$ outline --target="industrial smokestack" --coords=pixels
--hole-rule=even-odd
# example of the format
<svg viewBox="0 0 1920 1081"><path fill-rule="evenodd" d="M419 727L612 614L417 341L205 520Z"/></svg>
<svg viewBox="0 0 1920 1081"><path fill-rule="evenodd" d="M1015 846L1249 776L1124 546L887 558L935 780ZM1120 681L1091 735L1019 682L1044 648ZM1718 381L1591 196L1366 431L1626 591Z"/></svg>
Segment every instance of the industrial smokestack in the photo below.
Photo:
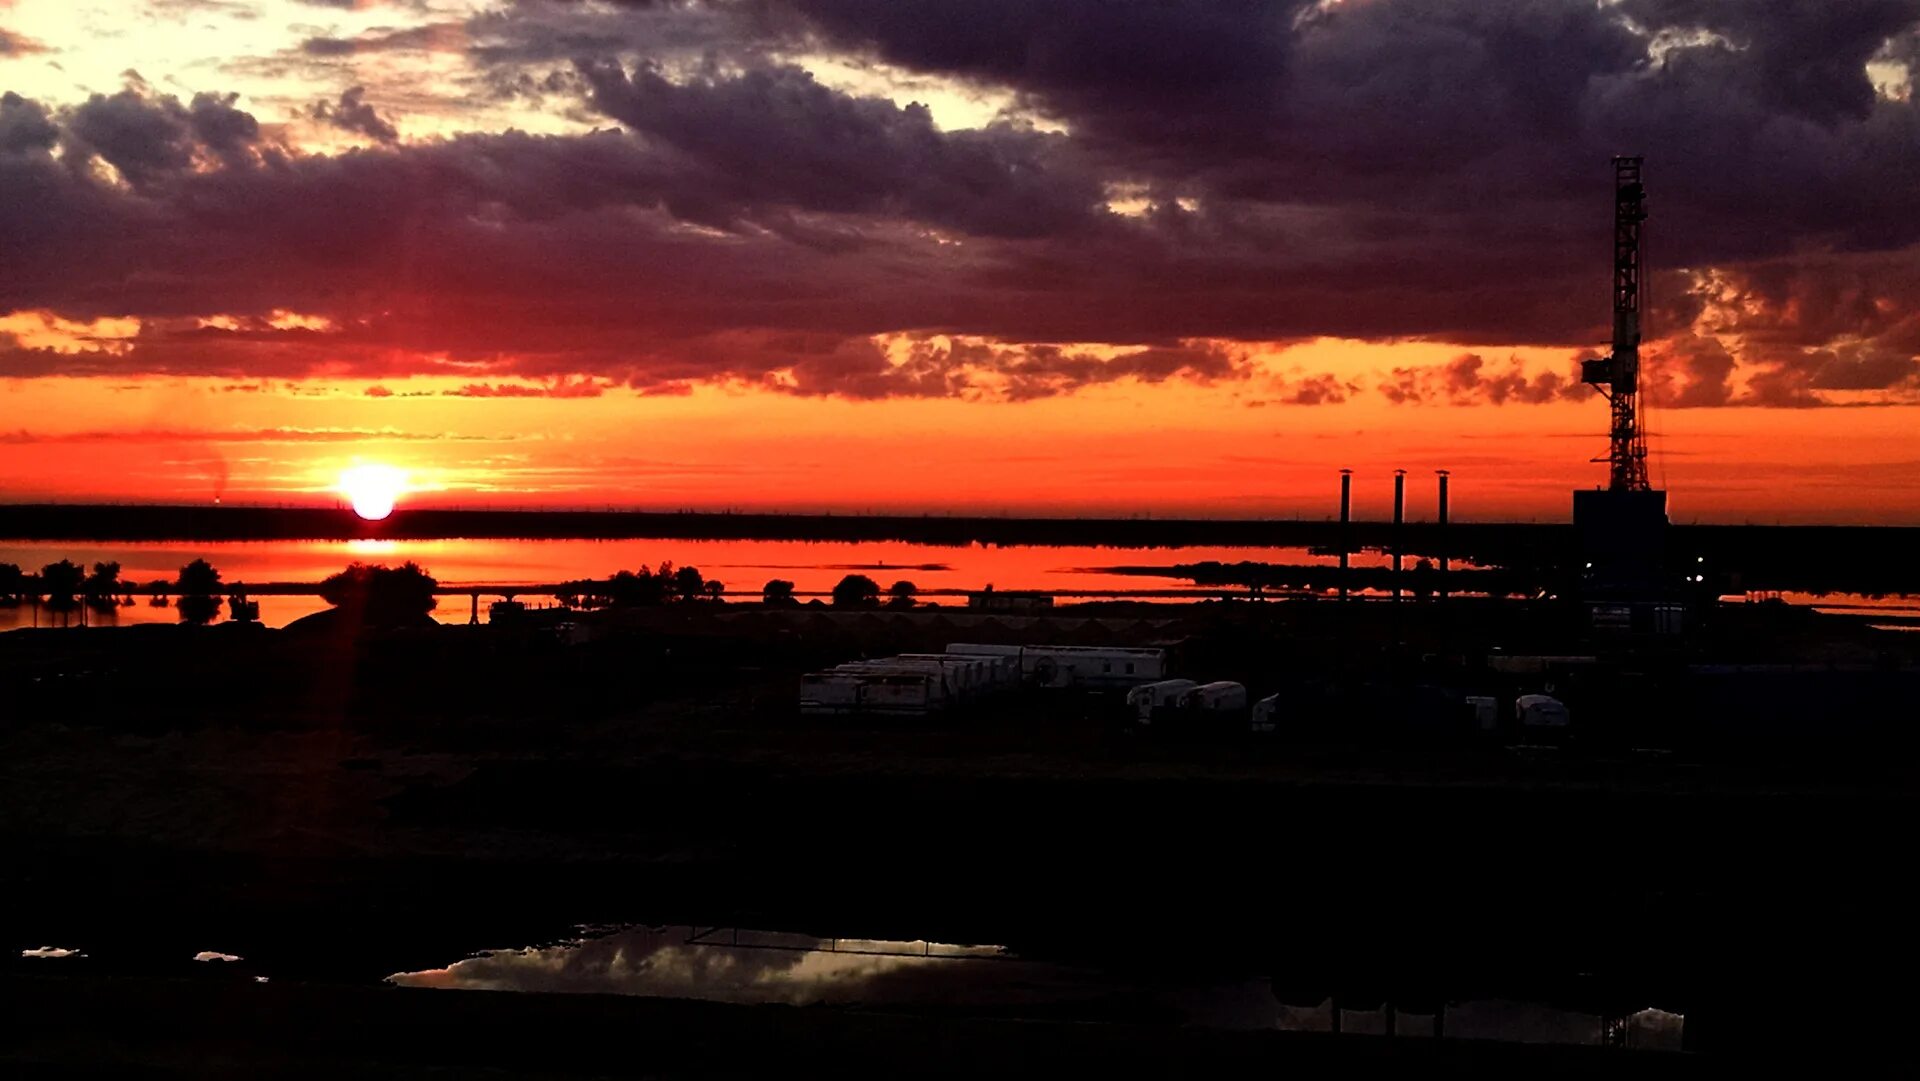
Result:
<svg viewBox="0 0 1920 1081"><path fill-rule="evenodd" d="M1393 517L1392 544L1393 600L1398 602L1402 596L1401 579L1403 549L1402 530L1404 518L1405 469L1395 469Z"/></svg>
<svg viewBox="0 0 1920 1081"><path fill-rule="evenodd" d="M1443 469L1435 471L1438 478L1438 529L1436 539L1440 573L1437 593L1441 600L1446 600L1448 592L1449 552L1446 529L1449 518L1449 487L1450 471Z"/></svg>
<svg viewBox="0 0 1920 1081"><path fill-rule="evenodd" d="M1351 502L1351 469L1341 469L1341 476L1339 551L1339 596L1344 602L1348 597L1349 585L1348 581L1350 542Z"/></svg>

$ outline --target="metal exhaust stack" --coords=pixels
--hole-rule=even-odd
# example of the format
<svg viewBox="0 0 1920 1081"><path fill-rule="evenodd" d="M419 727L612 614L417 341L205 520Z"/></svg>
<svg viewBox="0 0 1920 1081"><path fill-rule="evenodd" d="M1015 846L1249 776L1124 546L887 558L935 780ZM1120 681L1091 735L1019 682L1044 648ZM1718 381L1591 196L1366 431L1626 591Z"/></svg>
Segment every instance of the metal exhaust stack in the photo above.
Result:
<svg viewBox="0 0 1920 1081"><path fill-rule="evenodd" d="M1438 503L1436 543L1440 574L1437 592L1439 599L1444 601L1448 594L1449 551L1446 532L1449 516L1449 489L1450 471L1445 469L1435 470L1438 480Z"/></svg>
<svg viewBox="0 0 1920 1081"><path fill-rule="evenodd" d="M1349 586L1348 575L1349 569L1352 470L1341 469L1341 478L1339 548L1339 597L1343 601L1348 600Z"/></svg>
<svg viewBox="0 0 1920 1081"><path fill-rule="evenodd" d="M1402 584L1401 577L1403 562L1402 526L1404 521L1405 469L1395 469L1392 544L1393 600L1397 602L1402 599Z"/></svg>

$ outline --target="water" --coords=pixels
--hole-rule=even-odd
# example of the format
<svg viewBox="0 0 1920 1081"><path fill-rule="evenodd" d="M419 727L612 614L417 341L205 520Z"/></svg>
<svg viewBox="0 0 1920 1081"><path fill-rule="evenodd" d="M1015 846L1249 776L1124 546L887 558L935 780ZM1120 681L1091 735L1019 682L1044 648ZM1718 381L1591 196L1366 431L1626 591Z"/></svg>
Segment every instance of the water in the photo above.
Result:
<svg viewBox="0 0 1920 1081"><path fill-rule="evenodd" d="M558 993L606 993L736 1003L947 1011L981 1014L1158 1023L1238 1030L1331 1031L1335 1008L1329 999L1308 1007L1280 1003L1267 978L1245 975L1175 977L1022 958L999 946L961 946L927 942L834 939L742 929L663 926L597 930L550 946L482 952L439 968L394 974L387 981L403 987ZM1597 1014L1520 1000L1475 998L1421 1011L1383 1008L1340 1010L1339 1031L1398 1035L1573 1044L1600 1043L1605 1021ZM1629 1047L1680 1050L1684 1018L1649 1007L1623 1020Z"/></svg>
<svg viewBox="0 0 1920 1081"><path fill-rule="evenodd" d="M941 546L900 542L821 542L753 540L551 540L445 539L414 541L304 541L168 543L0 542L0 563L15 563L30 572L64 558L86 567L100 561L119 561L123 580L134 583L174 579L183 565L197 558L212 562L227 583L317 582L353 562L396 564L411 560L427 568L444 586L552 583L671 563L694 566L738 596L757 597L766 580L791 580L800 594L826 594L847 573L864 573L885 588L904 578L939 603L965 603L939 594L981 589L1041 590L1066 599L1107 594L1170 594L1174 599L1220 596L1222 589L1196 589L1185 579L1113 573L1110 566L1219 562L1334 563L1300 548L1204 547L1153 550L1071 547ZM263 624L278 626L327 607L318 597L257 595ZM136 596L133 605L85 616L89 623L129 624L177 621L177 613ZM71 619L21 606L0 609L0 630ZM471 607L464 597L442 597L436 617L445 622L466 623ZM1376 556L1354 558L1356 566L1382 559ZM531 593L521 599L538 602L547 598Z"/></svg>
<svg viewBox="0 0 1920 1081"><path fill-rule="evenodd" d="M559 994L613 994L746 1005L847 1008L970 1016L1199 1027L1218 1030L1324 1032L1582 1045L1602 1043L1608 1020L1595 1011L1512 996L1460 998L1441 1003L1348 1002L1338 1012L1330 997L1311 1004L1281 1002L1269 978L1219 961L1183 975L1129 964L1124 948L1108 961L1068 963L1019 955L1002 946L842 938L728 927L639 925L582 928L576 936L545 945L480 951L438 967L393 973L384 982L404 988ZM90 975L162 972L171 977L262 983L302 980L301 965L262 942L244 957L183 942L169 944L138 938L19 949L17 966ZM1631 1049L1681 1050L1685 1017L1650 1007L1613 1021Z"/></svg>
<svg viewBox="0 0 1920 1081"><path fill-rule="evenodd" d="M1119 596L1164 600L1195 600L1240 592L1233 587L1200 587L1171 573L1174 564L1251 562L1332 565L1337 557L1314 554L1303 548L1203 546L1163 549L1128 549L1091 546L943 546L903 542L819 542L780 540L588 540L442 539L409 541L115 542L0 542L0 563L15 563L30 573L63 557L88 568L97 561L118 561L127 582L173 581L182 566L197 558L212 562L227 583L315 583L353 562L384 563L419 562L448 589L469 585L543 584L598 577L666 562L697 567L708 578L722 581L730 596L750 599L772 578L790 580L801 596L826 594L847 573L864 573L885 588L897 580L911 580L932 603L963 604L962 592L986 588L1046 591L1063 601ZM0 608L0 630L72 623L119 625L178 622L177 612L136 595L133 604L104 612L56 614L28 605ZM1920 619L1920 605L1911 597L1867 597L1845 594L1785 593L1782 600L1824 612L1880 617L1893 630ZM266 626L281 626L328 606L317 596L254 594ZM443 596L434 615L445 623L466 623L472 610L467 597ZM1377 551L1353 555L1353 567L1384 567L1391 559ZM1165 575L1118 573L1118 567L1167 567ZM532 591L519 598L539 604L552 598Z"/></svg>

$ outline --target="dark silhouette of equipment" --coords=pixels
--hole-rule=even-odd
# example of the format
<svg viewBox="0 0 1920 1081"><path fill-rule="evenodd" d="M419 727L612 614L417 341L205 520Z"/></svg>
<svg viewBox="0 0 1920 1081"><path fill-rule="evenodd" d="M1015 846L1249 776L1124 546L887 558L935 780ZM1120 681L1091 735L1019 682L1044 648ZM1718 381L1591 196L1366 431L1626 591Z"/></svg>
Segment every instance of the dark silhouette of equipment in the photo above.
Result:
<svg viewBox="0 0 1920 1081"><path fill-rule="evenodd" d="M1608 462L1610 491L1650 491L1646 461L1647 449L1638 414L1639 356L1643 296L1642 229L1646 216L1644 187L1641 180L1642 157L1636 156L1614 156L1615 178L1612 289L1612 353L1607 357L1582 362L1582 381L1597 388L1610 402L1611 421L1608 456L1594 460Z"/></svg>
<svg viewBox="0 0 1920 1081"><path fill-rule="evenodd" d="M1343 601L1347 600L1349 595L1349 555L1352 550L1351 537L1351 509L1352 469L1341 469L1339 551L1339 598Z"/></svg>
<svg viewBox="0 0 1920 1081"><path fill-rule="evenodd" d="M1606 457L1593 459L1608 464L1608 484L1602 488L1574 492L1574 520L1581 547L1581 591L1591 604L1596 626L1637 627L1652 620L1649 608L1670 592L1664 569L1668 522L1665 491L1652 489L1648 476L1646 438L1639 411L1640 351L1644 294L1643 226L1647 218L1641 156L1618 156L1612 159L1615 173L1611 285L1612 355L1582 362L1582 380L1600 391L1610 405L1609 449Z"/></svg>
<svg viewBox="0 0 1920 1081"><path fill-rule="evenodd" d="M1396 469L1394 473L1394 493L1392 547L1392 561L1393 581L1392 598L1396 603L1402 599L1403 537L1406 469Z"/></svg>

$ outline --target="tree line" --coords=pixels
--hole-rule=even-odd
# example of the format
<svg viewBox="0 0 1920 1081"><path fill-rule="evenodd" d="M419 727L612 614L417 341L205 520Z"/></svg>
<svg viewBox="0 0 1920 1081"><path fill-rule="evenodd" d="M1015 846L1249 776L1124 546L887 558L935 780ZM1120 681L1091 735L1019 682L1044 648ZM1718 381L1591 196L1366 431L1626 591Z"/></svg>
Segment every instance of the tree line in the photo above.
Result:
<svg viewBox="0 0 1920 1081"><path fill-rule="evenodd" d="M109 561L95 562L90 570L63 558L30 575L16 564L0 563L0 605L41 604L53 612L75 612L83 606L103 612L134 604L134 589L150 594L151 605L176 607L181 623L201 626L216 620L224 607L234 622L258 622L258 603L248 598L242 587L224 585L220 571L201 558L182 566L174 579L137 584L123 579L121 563ZM424 617L435 608L437 581L416 562L395 567L354 563L319 583L317 593L333 607L348 610L370 623L399 623ZM634 607L692 603L720 603L726 587L720 581L706 578L696 566L676 566L670 560L654 567L620 571L606 578L573 580L556 587L556 599L568 607L584 609ZM846 609L913 608L919 589L911 580L896 581L883 592L875 580L863 574L847 574L830 591L832 607ZM762 586L762 603L768 607L800 607L793 581L776 578Z"/></svg>
<svg viewBox="0 0 1920 1081"><path fill-rule="evenodd" d="M71 613L84 607L102 613L135 603L131 594L136 587L153 595L151 604L166 606L169 595L177 596L176 608L183 623L206 624L218 616L224 599L237 621L258 621L258 607L240 589L224 589L219 571L200 558L182 566L174 580L156 580L140 586L123 578L121 564L112 560L93 563L91 570L66 559L44 565L36 575L27 573L15 563L0 563L0 605L41 604L55 613Z"/></svg>

